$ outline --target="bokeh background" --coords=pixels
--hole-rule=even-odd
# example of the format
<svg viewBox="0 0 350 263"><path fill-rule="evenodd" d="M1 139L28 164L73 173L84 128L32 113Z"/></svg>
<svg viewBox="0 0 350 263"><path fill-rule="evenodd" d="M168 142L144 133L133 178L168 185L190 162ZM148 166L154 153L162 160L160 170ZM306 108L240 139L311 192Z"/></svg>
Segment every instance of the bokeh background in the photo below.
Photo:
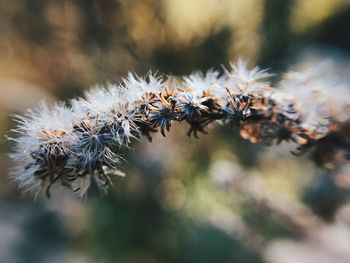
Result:
<svg viewBox="0 0 350 263"><path fill-rule="evenodd" d="M133 145L133 151L123 153L127 161L121 164L128 175L124 178L114 178L115 187L105 198L93 198L84 202L63 188L55 188L49 201L40 193L36 199L34 193L21 193L8 176L9 168L14 165L7 156L12 144L4 137L14 125L9 114L20 113L44 100L51 103L57 100L67 101L82 94L93 85L119 82L129 71L142 75L150 70L168 74L181 75L212 68L218 69L239 58L243 58L251 65L270 67L278 79L284 71L318 64L325 60L331 63L331 71L350 82L350 1L346 0L113 0L2 0L0 4L0 254L0 262L155 262L262 262L281 263L304 262L350 262L350 205L348 196L350 185L350 166L345 166L333 171L321 171L303 158L297 158L289 153L296 145L285 144L270 148L251 144L240 139L235 130L228 127L211 127L209 135L204 135L198 140L186 137L185 126L175 125L166 138L157 135L153 143L144 142Z"/></svg>

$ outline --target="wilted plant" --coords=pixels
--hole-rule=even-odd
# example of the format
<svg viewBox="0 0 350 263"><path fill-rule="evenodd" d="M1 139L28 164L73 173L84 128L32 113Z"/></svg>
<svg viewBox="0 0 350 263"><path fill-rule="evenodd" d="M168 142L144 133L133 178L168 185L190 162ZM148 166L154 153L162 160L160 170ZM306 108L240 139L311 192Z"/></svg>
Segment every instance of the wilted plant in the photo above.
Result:
<svg viewBox="0 0 350 263"><path fill-rule="evenodd" d="M296 142L299 146L295 154L308 154L318 166L332 168L350 159L350 140L349 136L350 118L350 90L332 79L328 80L320 69L314 69L300 73L290 73L273 89L268 81L271 74L256 67L249 70L244 62L240 61L221 75L215 71L209 71L205 74L196 73L184 78L164 77L150 73L145 79L131 74L118 85L110 85L104 88L98 87L88 92L84 98L71 101L69 106L57 104L51 108L43 104L35 110L30 110L23 116L15 116L19 124L15 130L20 135L13 139L17 144L11 157L18 163L12 174L23 189L44 188L48 197L51 186L58 182L83 196L92 185L97 185L103 193L111 186L110 173L123 174L117 169L121 158L118 153L121 148L128 147L131 140L146 138L152 141L152 135L158 128L163 136L170 130L172 122L186 122L189 126L187 135L197 137L199 133L206 133L206 127L213 122L218 121L237 127L242 137L254 143L259 142L269 145L286 141Z"/></svg>

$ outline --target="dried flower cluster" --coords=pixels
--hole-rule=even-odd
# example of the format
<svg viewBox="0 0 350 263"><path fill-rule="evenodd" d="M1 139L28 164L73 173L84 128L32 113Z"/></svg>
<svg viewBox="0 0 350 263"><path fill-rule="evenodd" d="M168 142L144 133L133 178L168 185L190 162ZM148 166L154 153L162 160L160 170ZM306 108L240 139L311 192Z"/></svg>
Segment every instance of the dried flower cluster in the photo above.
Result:
<svg viewBox="0 0 350 263"><path fill-rule="evenodd" d="M28 111L24 116L16 116L19 124L15 131L20 135L15 138L16 148L11 157L18 163L13 175L22 188L29 189L35 187L44 188L48 196L52 185L59 182L83 196L92 185L97 185L101 191L105 191L111 184L109 173L123 174L117 169L121 158L118 153L122 147L127 147L133 139L152 138L152 133L159 129L164 137L173 122L185 122L189 125L188 134L197 137L199 133L206 133L206 126L215 121L231 124L238 128L242 137L253 142L261 142L269 145L275 142L293 141L299 144L299 150L296 154L308 153L318 166L333 167L350 158L350 140L349 136L350 118L349 89L331 80L327 81L319 70L311 70L301 73L289 74L273 89L267 80L271 75L265 70L261 70L257 67L249 70L244 62L240 61L221 75L215 71L209 71L205 74L196 73L184 78L162 77L150 73L145 79L131 74L118 85L111 85L105 88L96 88L86 94L85 98L74 100L67 106L57 104L50 108L43 104L37 109Z"/></svg>

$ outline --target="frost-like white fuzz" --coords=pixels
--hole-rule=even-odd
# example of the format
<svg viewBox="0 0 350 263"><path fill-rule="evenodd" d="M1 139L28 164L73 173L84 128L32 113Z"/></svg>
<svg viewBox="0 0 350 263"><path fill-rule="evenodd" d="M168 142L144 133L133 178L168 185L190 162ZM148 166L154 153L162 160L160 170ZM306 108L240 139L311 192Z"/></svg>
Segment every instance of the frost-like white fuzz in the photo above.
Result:
<svg viewBox="0 0 350 263"><path fill-rule="evenodd" d="M284 79L279 84L283 93L293 104L296 110L302 115L303 119L302 126L307 129L312 129L320 137L322 137L329 132L332 127L331 123L334 121L341 122L345 122L349 121L350 101L350 88L343 83L342 84L339 78L329 74L329 64L324 63L301 72L291 72L286 74Z"/></svg>
<svg viewBox="0 0 350 263"><path fill-rule="evenodd" d="M267 69L261 69L257 66L251 69L249 69L247 65L244 61L240 59L237 63L230 63L231 69L226 71L227 75L229 79L228 85L233 88L234 87L238 89L238 91L245 92L261 92L269 86L269 82L265 82L274 74L269 73Z"/></svg>
<svg viewBox="0 0 350 263"><path fill-rule="evenodd" d="M50 108L44 103L41 103L39 107L34 110L30 110L23 116L16 115L15 118L19 125L13 131L19 134L20 136L13 139L17 142L17 146L23 149L23 151L35 151L40 149L43 151L48 151L49 153L62 154L69 152L69 146L75 139L75 135L71 132L73 131L74 115L67 107L57 104Z"/></svg>
<svg viewBox="0 0 350 263"><path fill-rule="evenodd" d="M106 87L102 87L98 86L92 87L94 88L84 94L85 99L79 99L77 105L83 109L77 109L73 110L77 112L82 112L85 114L89 112L94 115L99 116L107 114L115 109L121 101L120 100L120 87L115 85L109 85Z"/></svg>
<svg viewBox="0 0 350 263"><path fill-rule="evenodd" d="M203 96L203 93L214 94L223 90L223 87L224 81L222 76L221 78L219 72L212 70L210 70L203 74L200 72L195 73L188 76L189 77L184 77L184 86L185 90L191 91L195 96Z"/></svg>
<svg viewBox="0 0 350 263"><path fill-rule="evenodd" d="M40 184L40 181L33 175L39 171L41 164L45 163L46 156L53 155L57 157L66 155L71 153L72 145L77 141L77 137L73 132L73 126L75 117L71 110L63 105L57 104L50 108L45 103L41 103L37 109L27 111L24 116L15 115L15 119L18 123L18 127L12 131L18 134L18 136L9 138L17 143L11 156L17 164L12 173L14 177L19 183L20 187L28 189Z"/></svg>
<svg viewBox="0 0 350 263"><path fill-rule="evenodd" d="M178 94L177 99L185 105L188 103L194 107L196 107L199 109L204 110L208 109L205 103L209 98L218 100L226 97L227 93L224 87L225 81L224 77L220 77L218 71L208 70L205 75L200 72L195 73L188 76L189 77L184 77L183 87L179 90Z"/></svg>
<svg viewBox="0 0 350 263"><path fill-rule="evenodd" d="M289 73L279 84L279 89L271 88L268 79L271 75L268 71L256 67L249 69L244 61L240 60L221 75L216 71L210 70L205 74L195 73L183 78L160 76L150 73L144 79L131 73L117 85L96 86L85 94L84 98L73 99L67 107L59 103L51 107L41 104L37 109L28 111L24 116L15 116L18 123L14 140L16 145L11 156L16 162L16 167L13 172L14 178L22 188L44 187L48 196L51 186L58 182L69 187L81 196L85 195L91 187L95 186L103 192L111 185L110 173L123 174L117 169L122 158L119 150L130 147L133 139L138 140L142 138L152 139L152 133L159 129L164 137L174 121L188 123L188 134L196 137L200 133L206 133L206 127L213 122L228 123L238 128L241 136L253 142L271 143L291 140L299 144L302 152L309 150L312 159L319 165L339 162L350 157L348 130L350 123L349 88L331 78L327 78L325 72L318 68L299 73ZM329 153L320 158L320 151Z"/></svg>
<svg viewBox="0 0 350 263"><path fill-rule="evenodd" d="M123 79L120 87L121 91L120 96L121 101L128 102L130 108L132 109L137 106L137 103L143 100L147 97L147 94L158 94L162 89L162 85L163 81L161 77L157 77L157 76L151 73L148 74L147 78L142 78L134 74L129 73L127 78Z"/></svg>

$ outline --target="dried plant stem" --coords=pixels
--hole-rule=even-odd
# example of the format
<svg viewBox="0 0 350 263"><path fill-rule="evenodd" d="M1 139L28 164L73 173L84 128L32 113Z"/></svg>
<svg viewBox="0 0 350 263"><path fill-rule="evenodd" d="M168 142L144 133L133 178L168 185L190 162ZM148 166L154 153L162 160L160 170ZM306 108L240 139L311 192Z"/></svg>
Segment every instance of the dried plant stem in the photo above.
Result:
<svg viewBox="0 0 350 263"><path fill-rule="evenodd" d="M254 143L259 142L269 145L286 141L292 141L300 145L296 155L307 153L318 166L332 168L349 159L350 153L349 124L349 102L342 97L350 94L348 89L324 80L320 81L314 71L290 75L273 89L266 80L271 74L256 67L249 71L244 62L240 61L222 75L214 71L209 71L204 75L197 73L184 78L162 77L150 74L144 79L131 74L119 85L111 85L106 88L97 88L87 93L85 99L72 100L69 106L57 105L51 108L43 104L39 109L28 111L26 115L17 117L19 124L16 130L21 136L14 138L17 144L12 158L21 164L14 172L16 181L24 188L45 187L48 197L50 188L54 183L59 182L83 196L94 182L104 192L111 184L108 174L117 170L121 158L118 153L121 147L128 147L131 140L145 137L151 141L153 132L159 131L165 137L173 122L186 122L189 126L187 135L197 137L199 133L207 134L206 127L216 121L237 127L242 137ZM341 96L335 95L333 89L340 90Z"/></svg>

